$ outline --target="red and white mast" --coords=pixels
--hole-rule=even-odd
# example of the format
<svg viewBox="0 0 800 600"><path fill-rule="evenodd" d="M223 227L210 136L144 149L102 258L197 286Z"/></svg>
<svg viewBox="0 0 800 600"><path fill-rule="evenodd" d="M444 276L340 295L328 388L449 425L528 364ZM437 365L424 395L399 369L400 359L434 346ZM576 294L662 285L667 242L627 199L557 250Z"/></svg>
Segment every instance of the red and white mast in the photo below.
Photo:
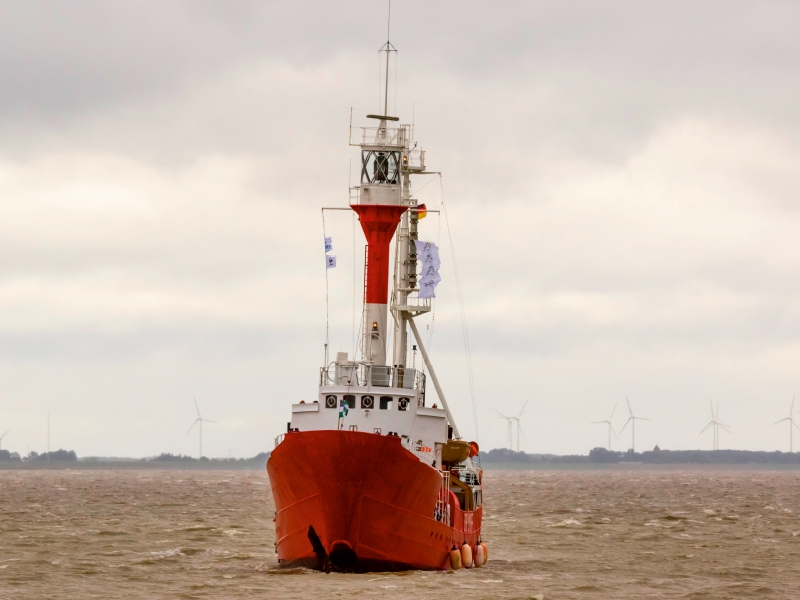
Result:
<svg viewBox="0 0 800 600"><path fill-rule="evenodd" d="M416 248L418 216L417 201L411 197L410 174L425 174L425 152L411 144L411 125L397 123L400 119L388 115L388 77L390 53L397 51L388 40L381 50L386 52L386 76L384 80L384 95L383 114L369 114L366 118L378 120L378 127L363 127L360 140L349 142L361 148L361 170L360 185L351 189L351 207L357 214L367 240L365 263L365 300L362 324L361 352L363 362L369 365L373 383L388 375L387 365L389 293L389 265L390 243L397 231L391 310L394 324L394 340L391 365L404 368L407 364L407 325L411 327L433 383L455 434L459 438L458 431L428 356L413 320L415 316L432 310L430 300L417 298L417 252Z"/></svg>
<svg viewBox="0 0 800 600"><path fill-rule="evenodd" d="M403 187L401 179L401 165L406 152L408 129L394 125L400 119L388 115L388 78L390 53L397 51L388 40L381 50L386 52L386 76L384 82L384 102L382 115L367 115L367 118L379 120L379 127L364 127L361 142L356 144L362 148L360 186L354 188L356 195L351 207L357 213L367 241L365 260L365 301L363 317L361 350L364 361L373 366L385 366L387 362L389 282L389 264L390 244L402 216L409 207L403 200Z"/></svg>

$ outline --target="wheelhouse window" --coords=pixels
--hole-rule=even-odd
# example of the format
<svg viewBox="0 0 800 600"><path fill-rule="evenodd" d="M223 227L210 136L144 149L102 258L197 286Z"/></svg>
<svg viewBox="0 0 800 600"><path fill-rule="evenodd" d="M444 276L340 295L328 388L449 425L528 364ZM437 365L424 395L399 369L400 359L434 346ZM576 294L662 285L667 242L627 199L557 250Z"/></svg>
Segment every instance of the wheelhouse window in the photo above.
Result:
<svg viewBox="0 0 800 600"><path fill-rule="evenodd" d="M326 408L331 409L336 409L338 405L337 399L337 395L327 395L325 398L325 404Z"/></svg>
<svg viewBox="0 0 800 600"><path fill-rule="evenodd" d="M361 396L361 409L374 409L374 397L370 395Z"/></svg>
<svg viewBox="0 0 800 600"><path fill-rule="evenodd" d="M409 402L409 398L405 397L400 397L398 403L398 410L402 411L406 411L408 410Z"/></svg>
<svg viewBox="0 0 800 600"><path fill-rule="evenodd" d="M343 403L346 403L350 409L355 409L356 405L356 400L355 395L344 395L343 398Z"/></svg>
<svg viewBox="0 0 800 600"><path fill-rule="evenodd" d="M362 174L361 183L368 183L399 184L399 171L400 151L364 150L362 153Z"/></svg>
<svg viewBox="0 0 800 600"><path fill-rule="evenodd" d="M390 410L392 405L393 397L389 396L381 396L380 399L380 409L383 410Z"/></svg>

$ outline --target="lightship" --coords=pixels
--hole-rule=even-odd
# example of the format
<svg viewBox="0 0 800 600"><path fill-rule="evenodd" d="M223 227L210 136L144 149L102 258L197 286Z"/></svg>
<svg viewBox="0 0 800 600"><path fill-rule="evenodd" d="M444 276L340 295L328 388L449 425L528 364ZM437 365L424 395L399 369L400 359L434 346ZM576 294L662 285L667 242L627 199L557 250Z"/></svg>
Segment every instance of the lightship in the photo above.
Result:
<svg viewBox="0 0 800 600"><path fill-rule="evenodd" d="M366 239L364 301L358 357L341 352L320 368L318 400L293 404L286 433L279 435L266 466L275 503L276 551L280 563L318 569L357 572L418 569L444 569L483 566L488 552L481 538L482 506L482 471L474 460L479 445L462 439L414 319L431 311L430 289L420 290L420 283L432 284L418 275L421 260L418 227L424 209L412 195L411 176L426 174L425 154L412 139L413 127L388 114L388 82L389 54L393 47L387 40L383 114L366 115L372 125L351 130L350 145L361 147L361 184L351 188L349 207L357 214ZM409 366L409 328L421 354L425 370ZM426 402L428 379L433 383L439 402ZM395 245L391 294L389 285L390 243ZM391 349L387 332L390 325L393 329Z"/></svg>

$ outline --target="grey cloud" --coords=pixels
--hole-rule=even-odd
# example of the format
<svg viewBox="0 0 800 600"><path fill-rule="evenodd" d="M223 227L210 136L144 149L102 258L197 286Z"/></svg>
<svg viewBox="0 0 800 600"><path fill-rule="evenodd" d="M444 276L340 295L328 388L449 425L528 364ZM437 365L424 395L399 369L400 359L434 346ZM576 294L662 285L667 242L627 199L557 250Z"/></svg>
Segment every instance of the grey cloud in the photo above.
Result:
<svg viewBox="0 0 800 600"><path fill-rule="evenodd" d="M250 1L230 3L176 1L167 3L144 0L135 0L110 4L98 1L58 3L33 1L29 3L4 3L0 11L0 55L4 66L0 95L3 101L4 117L40 111L44 115L63 115L78 111L96 110L113 103L124 103L175 92L199 78L211 77L236 64L266 53L288 61L313 61L316 56L325 56L324 47L347 37L344 33L334 39L330 35L307 38L297 29L300 19L318 30L334 8L328 3L318 3L310 11L298 4L286 2L267 3Z"/></svg>
<svg viewBox="0 0 800 600"><path fill-rule="evenodd" d="M716 394L731 399L723 410L742 421L760 418L753 399L783 397L796 385L798 213L798 10L794 3L501 2L395 2L392 39L399 50L397 113L414 120L431 168L444 171L443 185L467 302L485 447L504 443L503 430L491 427L493 409L532 398L531 451L586 451L591 429L564 434L563 425L628 393L656 418L642 443L696 444L669 415ZM187 2L33 3L0 4L0 366L6 378L0 420L18 420L20 438L40 439L39 416L51 406L81 423L71 441L80 453L191 451L176 440L194 391L216 400L217 419L238 419L216 449L243 435L253 455L284 427L289 401L313 395L325 336L325 282L319 254L320 205L346 205L350 149L346 144L350 105L358 126L377 101L378 48L385 38L385 5L374 2ZM445 249L433 351L459 417L469 415L454 277L446 236L432 214L422 228ZM341 267L330 275L330 348L351 348L353 261L360 286L361 233L351 256L352 220L329 218L326 232L334 236ZM770 432L757 429L740 440L745 447L770 447ZM433 208L441 199L438 180L419 194ZM118 435L95 433L101 423Z"/></svg>
<svg viewBox="0 0 800 600"><path fill-rule="evenodd" d="M255 327L237 327L227 324L224 328L214 329L202 322L190 326L156 329L146 326L129 332L49 331L16 333L4 332L0 335L0 359L15 363L29 362L58 363L91 363L95 361L113 363L139 360L158 353L180 351L201 361L211 357L225 356L227 360L236 359L269 358L284 347L306 344L310 347L316 341L312 332L298 328L270 329Z"/></svg>
<svg viewBox="0 0 800 600"><path fill-rule="evenodd" d="M434 137L459 141L459 128L476 120L524 135L532 153L567 143L568 150L620 157L662 122L688 114L725 114L736 121L760 112L759 119L796 137L798 124L793 105L800 83L793 74L800 47L793 34L799 8L787 3L674 3L510 2L501 4L408 2L395 6L394 36L400 49L400 83L404 94L429 106ZM224 82L230 71L268 61L307 71L346 56L359 56L359 71L338 74L350 89L373 69L385 8L367 1L342 5L320 2L274 3L146 2L54 4L36 2L3 4L0 22L0 64L4 64L0 87L0 122L8 137L25 138L18 125L71 134L70 120L118 108L137 120L124 131L125 113L117 114L107 137L135 143L138 132L152 127L173 144L178 136L194 147L237 150L237 142L249 146L251 126L263 141L272 136L245 97L254 93L261 103L281 103L268 92L285 93L281 85L231 88L237 96L214 91L222 107L238 104L241 119L212 108L193 114L195 132L180 126L182 110L167 101L204 85L207 96L215 80ZM345 106L364 99L364 85L356 85L357 95L338 90L336 103ZM311 114L319 113L328 90L307 90L316 98L304 103ZM274 127L288 113L282 108L279 120L266 119ZM110 144L98 131L95 143ZM159 106L173 114L158 115ZM493 132L479 131L488 140ZM211 143L203 144L200 130ZM150 103L150 114L140 110Z"/></svg>

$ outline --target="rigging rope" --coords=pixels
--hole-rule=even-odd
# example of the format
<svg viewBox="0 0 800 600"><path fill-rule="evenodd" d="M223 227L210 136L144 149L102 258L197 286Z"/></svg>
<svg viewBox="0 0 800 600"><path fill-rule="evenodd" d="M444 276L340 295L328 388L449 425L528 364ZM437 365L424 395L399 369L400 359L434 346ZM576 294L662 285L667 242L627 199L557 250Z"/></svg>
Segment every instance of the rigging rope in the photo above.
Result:
<svg viewBox="0 0 800 600"><path fill-rule="evenodd" d="M325 252L325 277L326 287L325 285L326 292L325 296L326 302L326 326L325 349L325 362L324 367L327 368L329 340L329 292L328 277L327 254ZM323 242L326 235L326 230L324 214L324 207L321 211L323 232ZM324 243L323 245L323 251L324 249Z"/></svg>
<svg viewBox="0 0 800 600"><path fill-rule="evenodd" d="M435 175L437 175L442 176L438 173L436 173L431 179L416 191L415 195L417 195L428 185L432 182L436 180L436 179Z"/></svg>
<svg viewBox="0 0 800 600"><path fill-rule="evenodd" d="M430 353L431 351L434 331L436 298L434 297L431 301L431 321L428 327L428 333L427 348ZM437 214L437 234L436 245L440 247L441 245L441 214ZM441 204L441 196L440 198L440 206Z"/></svg>
<svg viewBox="0 0 800 600"><path fill-rule="evenodd" d="M356 229L355 227L356 215L354 211L352 214L352 228L353 250L353 297L352 320L352 332L353 340L352 347L353 349L352 360L356 360L356 327L355 323L356 313L357 275L356 262Z"/></svg>
<svg viewBox="0 0 800 600"><path fill-rule="evenodd" d="M479 444L478 422L477 415L475 391L471 354L464 305L454 246L451 233L444 195L442 177L439 173L441 201L442 208L448 235L453 262L460 312L465 352L466 356L471 399L475 431L475 441Z"/></svg>

